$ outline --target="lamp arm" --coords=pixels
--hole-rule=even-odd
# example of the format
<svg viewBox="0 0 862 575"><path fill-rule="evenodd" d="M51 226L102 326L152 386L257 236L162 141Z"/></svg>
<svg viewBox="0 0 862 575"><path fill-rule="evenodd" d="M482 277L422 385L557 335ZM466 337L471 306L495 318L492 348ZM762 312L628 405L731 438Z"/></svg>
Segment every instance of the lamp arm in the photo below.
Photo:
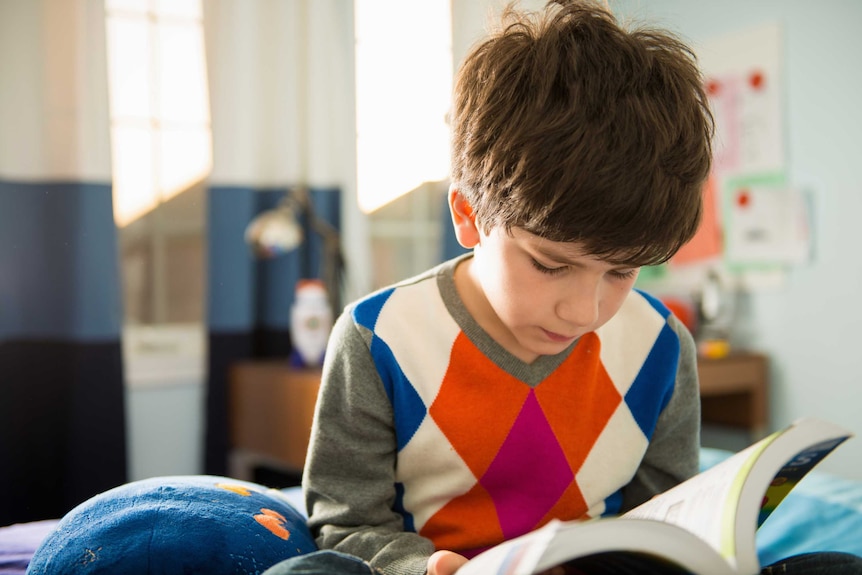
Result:
<svg viewBox="0 0 862 575"><path fill-rule="evenodd" d="M318 216L314 208L307 187L295 188L287 197L299 205L306 214L310 228L323 239L324 259L322 273L324 283L327 289L330 306L334 315L341 312L341 277L344 271L345 263L340 243L340 234L336 227L326 220Z"/></svg>

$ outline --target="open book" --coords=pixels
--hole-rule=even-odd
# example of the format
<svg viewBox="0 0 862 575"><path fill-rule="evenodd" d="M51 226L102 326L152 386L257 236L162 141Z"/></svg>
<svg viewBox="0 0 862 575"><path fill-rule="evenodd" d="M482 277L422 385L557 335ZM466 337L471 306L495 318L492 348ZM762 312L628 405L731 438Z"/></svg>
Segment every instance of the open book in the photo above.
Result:
<svg viewBox="0 0 862 575"><path fill-rule="evenodd" d="M618 573L617 565L629 566L630 572L652 572L742 575L753 575L761 572L755 545L756 530L799 481L828 454L852 434L839 426L817 419L808 418L799 420L683 483L619 517L569 522L554 521L531 533L501 544L475 557L458 571L458 575L528 575L570 562L588 573Z"/></svg>

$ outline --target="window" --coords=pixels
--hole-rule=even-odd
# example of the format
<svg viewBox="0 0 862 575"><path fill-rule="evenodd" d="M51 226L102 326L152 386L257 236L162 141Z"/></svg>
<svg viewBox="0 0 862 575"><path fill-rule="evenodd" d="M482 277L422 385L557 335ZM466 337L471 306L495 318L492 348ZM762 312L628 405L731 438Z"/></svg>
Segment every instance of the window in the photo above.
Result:
<svg viewBox="0 0 862 575"><path fill-rule="evenodd" d="M357 120L357 194L360 207L366 214L425 183L446 179L449 169L449 132L446 119L451 96L452 82L451 13L450 0L356 0L356 98Z"/></svg>
<svg viewBox="0 0 862 575"><path fill-rule="evenodd" d="M441 254L442 212L449 170L450 136L446 118L450 106L452 85L452 33L450 0L355 0L357 146L357 196L360 209L368 215L372 266L371 287L377 288L417 273L439 262Z"/></svg>
<svg viewBox="0 0 862 575"><path fill-rule="evenodd" d="M143 325L174 323L199 323L203 321L205 241L205 187L202 182L211 169L212 153L201 0L106 0L109 83L115 221L118 227L126 324Z"/></svg>

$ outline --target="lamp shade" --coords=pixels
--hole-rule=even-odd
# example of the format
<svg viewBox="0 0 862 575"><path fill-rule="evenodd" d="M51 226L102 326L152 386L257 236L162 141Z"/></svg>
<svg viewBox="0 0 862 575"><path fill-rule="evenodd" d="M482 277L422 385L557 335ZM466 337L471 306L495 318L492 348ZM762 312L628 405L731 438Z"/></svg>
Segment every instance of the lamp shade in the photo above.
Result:
<svg viewBox="0 0 862 575"><path fill-rule="evenodd" d="M303 234L302 229L291 206L282 203L279 207L262 213L252 220L245 230L245 241L258 257L269 258L278 256L294 250L300 246L303 241Z"/></svg>

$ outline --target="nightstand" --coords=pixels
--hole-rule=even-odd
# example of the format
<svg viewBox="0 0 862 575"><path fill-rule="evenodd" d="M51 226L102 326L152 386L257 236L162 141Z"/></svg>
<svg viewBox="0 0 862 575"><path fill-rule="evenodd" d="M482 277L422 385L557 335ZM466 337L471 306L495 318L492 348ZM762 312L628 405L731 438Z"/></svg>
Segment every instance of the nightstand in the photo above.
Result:
<svg viewBox="0 0 862 575"><path fill-rule="evenodd" d="M698 370L702 407L702 422L729 427L746 431L752 441L762 438L769 431L768 394L768 358L761 353L735 352L720 359L698 358Z"/></svg>
<svg viewBox="0 0 862 575"><path fill-rule="evenodd" d="M254 467L259 466L300 474L303 469L321 375L320 369L300 369L289 366L286 359L272 360L250 360L233 364L229 376L229 433L231 450L229 459L230 475L238 479L253 480Z"/></svg>

